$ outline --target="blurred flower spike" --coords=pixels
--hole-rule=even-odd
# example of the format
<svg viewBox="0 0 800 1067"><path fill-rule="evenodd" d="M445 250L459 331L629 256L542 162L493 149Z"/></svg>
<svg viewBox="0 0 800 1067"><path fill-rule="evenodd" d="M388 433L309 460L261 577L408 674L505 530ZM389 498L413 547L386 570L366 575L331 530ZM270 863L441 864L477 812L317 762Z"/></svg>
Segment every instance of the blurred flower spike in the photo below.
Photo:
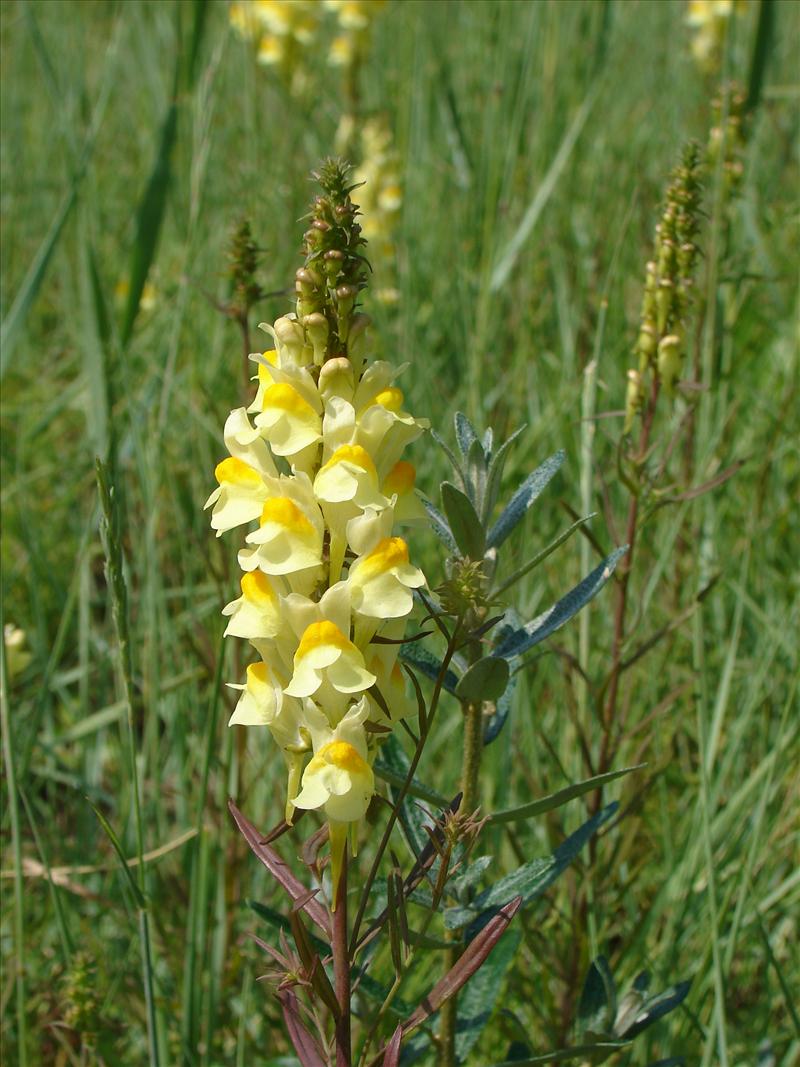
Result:
<svg viewBox="0 0 800 1067"><path fill-rule="evenodd" d="M206 502L217 536L239 526L249 527L238 559L243 572L239 596L224 607L228 635L248 640L257 657L247 668L245 681L231 684L240 694L230 724L267 728L283 754L287 768L286 818L291 823L295 808L320 810L329 821L335 891L347 841L357 844L358 830L375 790L372 767L380 744L417 705L409 697L396 659L416 589L426 584L423 573L410 561L408 544L397 528L419 522L422 512L414 491L415 468L401 456L428 424L404 410L404 397L396 381L402 369L382 361L368 363L367 318L357 311L357 298L365 286L364 243L346 165L327 160L317 177L324 193L315 199L304 239L305 263L296 273L296 311L262 327L272 338L275 347L253 354L255 394L251 407L232 410L222 435L229 453L216 467L217 487Z"/></svg>
<svg viewBox="0 0 800 1067"><path fill-rule="evenodd" d="M689 0L685 20L692 33L691 48L694 59L703 70L712 73L718 69L732 16L746 8L748 0Z"/></svg>

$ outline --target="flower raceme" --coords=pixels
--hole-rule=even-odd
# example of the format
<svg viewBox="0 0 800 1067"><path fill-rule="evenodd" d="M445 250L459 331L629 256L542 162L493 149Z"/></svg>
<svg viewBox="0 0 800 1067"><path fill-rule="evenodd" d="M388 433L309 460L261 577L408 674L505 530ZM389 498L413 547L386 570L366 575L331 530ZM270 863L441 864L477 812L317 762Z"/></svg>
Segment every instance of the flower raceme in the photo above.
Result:
<svg viewBox="0 0 800 1067"><path fill-rule="evenodd" d="M410 562L408 545L397 529L423 521L425 515L414 490L415 471L401 453L428 425L405 411L403 394L395 382L401 370L381 361L365 365L365 317L351 312L349 319L328 307L327 342L321 348L319 313L284 316L266 329L275 339L275 348L254 355L256 394L251 407L234 409L225 423L224 438L229 455L216 466L217 487L206 503L216 535L244 525L248 528L238 558L241 569L240 595L225 606L226 634L249 641L257 656L247 669L230 725L266 727L282 751L288 768L286 815L290 822L295 808L318 809L330 822L335 884L347 836L353 840L375 790L372 767L380 743L396 723L417 708L408 695L397 656L413 601L413 591L426 583L422 572Z"/></svg>

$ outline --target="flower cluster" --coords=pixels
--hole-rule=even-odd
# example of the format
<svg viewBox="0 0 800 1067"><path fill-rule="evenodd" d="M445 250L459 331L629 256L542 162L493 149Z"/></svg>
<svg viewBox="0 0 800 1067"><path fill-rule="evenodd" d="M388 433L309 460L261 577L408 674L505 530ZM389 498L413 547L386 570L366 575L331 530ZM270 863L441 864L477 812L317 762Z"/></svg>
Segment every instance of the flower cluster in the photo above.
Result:
<svg viewBox="0 0 800 1067"><path fill-rule="evenodd" d="M719 66L722 51L730 20L737 10L744 10L747 0L689 0L686 16L686 23L692 31L691 49L695 60L702 69L712 72Z"/></svg>
<svg viewBox="0 0 800 1067"><path fill-rule="evenodd" d="M653 259L647 263L639 333L636 349L639 357L638 369L628 369L624 433L629 433L655 375L668 395L672 395L681 373L686 346L685 324L693 289L693 274L698 252L696 241L700 199L700 158L697 146L691 142L685 150L682 164L676 170L667 191L665 207L656 228Z"/></svg>
<svg viewBox="0 0 800 1067"><path fill-rule="evenodd" d="M369 36L372 23L377 14L386 5L386 0L323 0L325 7L336 15L339 31L331 43L329 58L332 64L349 68L361 61L369 46Z"/></svg>
<svg viewBox="0 0 800 1067"><path fill-rule="evenodd" d="M258 60L262 65L276 67L295 92L305 80L304 63L313 59L312 48L318 37L325 11L330 12L336 18L336 32L330 44L329 63L350 70L364 58L368 48L372 22L387 0L236 0L229 6L229 23L240 37L255 44Z"/></svg>
<svg viewBox="0 0 800 1067"><path fill-rule="evenodd" d="M256 43L258 61L265 65L278 67L288 75L293 75L300 53L314 40L319 24L319 5L317 0L238 0L229 7L229 20L232 27L245 39Z"/></svg>
<svg viewBox="0 0 800 1067"><path fill-rule="evenodd" d="M367 319L354 310L364 279L361 231L343 165L329 161L318 176L326 195L317 197L304 241L307 262L296 274L297 310L264 327L274 340L274 348L255 355L257 390L251 407L232 410L225 424L224 438L229 454L216 468L217 487L207 501L216 535L241 525L252 525L237 558L242 570L241 595L226 606L227 634L248 640L258 655L248 669L230 724L266 726L284 754L288 770L287 821L296 808L322 810L330 822L334 867L341 859L348 826L362 820L374 791L373 763L379 743L416 705L408 696L397 656L416 589L425 584L423 573L410 562L407 543L396 529L425 519L414 490L415 470L401 455L427 424L404 411L403 394L395 382L401 370L385 362L365 363Z"/></svg>
<svg viewBox="0 0 800 1067"><path fill-rule="evenodd" d="M380 273L384 276L395 256L394 235L403 201L399 156L393 145L391 132L385 119L373 118L364 124L361 135L361 163L354 175L356 182L365 183L361 200L365 214L364 235L370 244L373 263L380 263ZM385 285L375 293L381 303L395 303L400 296L392 285Z"/></svg>

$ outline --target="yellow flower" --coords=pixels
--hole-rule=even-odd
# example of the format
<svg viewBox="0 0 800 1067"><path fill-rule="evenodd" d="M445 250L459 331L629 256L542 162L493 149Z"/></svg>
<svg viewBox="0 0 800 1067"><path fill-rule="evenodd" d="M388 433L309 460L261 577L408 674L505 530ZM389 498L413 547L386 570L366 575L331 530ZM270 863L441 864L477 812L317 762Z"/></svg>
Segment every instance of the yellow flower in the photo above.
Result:
<svg viewBox="0 0 800 1067"><path fill-rule="evenodd" d="M411 612L413 605L412 590L425 584L425 577L419 569L410 564L407 544L401 537L389 537L381 540L369 553L358 558L351 566L348 579L354 609L361 614L374 618L399 618L407 616Z"/></svg>
<svg viewBox="0 0 800 1067"><path fill-rule="evenodd" d="M304 632L294 658L294 674L285 691L288 695L299 697L314 696L326 680L339 693L350 694L362 692L374 684L376 677L366 670L362 653L344 633L330 620L323 620L310 624Z"/></svg>
<svg viewBox="0 0 800 1067"><path fill-rule="evenodd" d="M314 755L303 773L301 791L294 801L295 807L309 809L322 809L330 819L346 823L358 821L365 815L374 791L374 776L370 764L365 730L362 724L369 714L369 704L364 700L354 705L334 729L319 719L310 721L310 730L314 747Z"/></svg>
<svg viewBox="0 0 800 1067"><path fill-rule="evenodd" d="M275 491L264 503L261 511L259 528L246 536L247 543L256 547L243 550L239 554L239 564L246 570L254 570L257 566L267 575L288 575L321 565L324 530L324 522L307 477L299 474L293 478L282 477L269 485Z"/></svg>
<svg viewBox="0 0 800 1067"><path fill-rule="evenodd" d="M231 617L223 636L235 636L247 639L266 639L275 637L280 630L282 619L278 595L270 579L259 570L244 573L241 579L241 596L224 607L222 614Z"/></svg>

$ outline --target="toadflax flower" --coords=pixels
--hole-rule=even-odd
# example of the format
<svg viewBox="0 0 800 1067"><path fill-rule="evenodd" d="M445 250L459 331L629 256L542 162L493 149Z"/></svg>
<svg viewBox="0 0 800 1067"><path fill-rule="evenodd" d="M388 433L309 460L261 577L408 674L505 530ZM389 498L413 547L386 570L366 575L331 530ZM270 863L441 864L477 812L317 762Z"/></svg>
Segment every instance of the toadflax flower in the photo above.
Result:
<svg viewBox="0 0 800 1067"><path fill-rule="evenodd" d="M343 165L328 161L319 176L324 195L316 198L304 244L307 262L297 273L297 311L265 326L275 346L251 357L256 365L254 398L248 409L236 408L225 422L224 441L229 453L215 468L218 485L207 501L216 534L248 525L237 559L241 568L240 595L225 606L226 635L248 640L258 656L247 666L245 682L231 684L240 695L229 724L267 729L283 754L288 771L286 813L290 822L295 808L318 810L330 824L334 902L347 841L357 844L358 827L376 789L372 768L379 746L397 722L416 711L416 701L409 697L398 655L416 590L426 583L398 529L419 522L424 514L414 490L415 470L402 454L428 424L409 413L396 379L402 368L366 360L366 318L356 310L356 299L364 284L361 232Z"/></svg>

